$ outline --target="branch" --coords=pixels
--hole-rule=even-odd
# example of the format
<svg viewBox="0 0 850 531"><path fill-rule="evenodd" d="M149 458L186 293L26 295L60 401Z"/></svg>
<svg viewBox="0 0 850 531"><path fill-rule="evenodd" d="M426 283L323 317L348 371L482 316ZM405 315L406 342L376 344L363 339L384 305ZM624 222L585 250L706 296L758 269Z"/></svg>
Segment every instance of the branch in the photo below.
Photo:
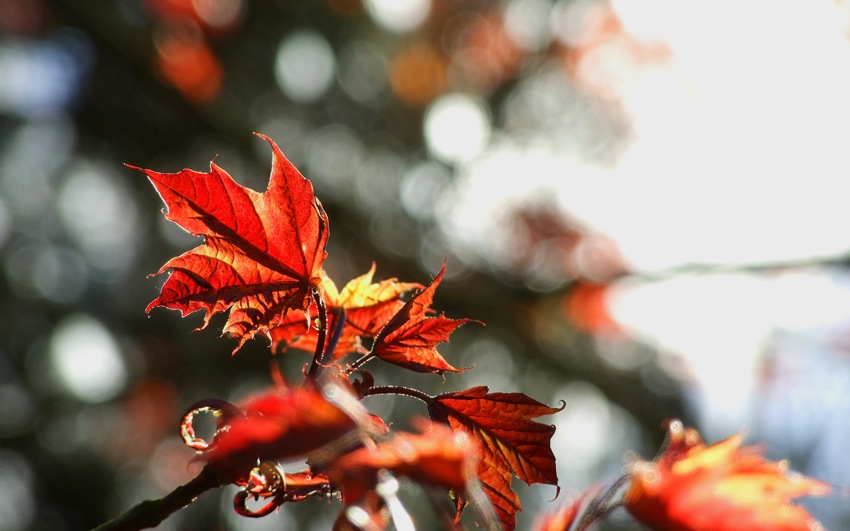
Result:
<svg viewBox="0 0 850 531"><path fill-rule="evenodd" d="M173 513L190 504L203 492L225 485L229 482L207 464L198 475L187 483L177 488L162 498L146 500L138 504L123 514L97 527L92 531L135 531L155 527Z"/></svg>

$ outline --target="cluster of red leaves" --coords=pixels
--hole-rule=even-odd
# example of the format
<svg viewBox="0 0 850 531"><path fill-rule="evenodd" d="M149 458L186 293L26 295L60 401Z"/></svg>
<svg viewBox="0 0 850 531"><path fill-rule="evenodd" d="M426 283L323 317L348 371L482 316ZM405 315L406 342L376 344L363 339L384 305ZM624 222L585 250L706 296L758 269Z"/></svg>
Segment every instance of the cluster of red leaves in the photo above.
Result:
<svg viewBox="0 0 850 531"><path fill-rule="evenodd" d="M247 516L264 516L284 503L337 493L345 505L333 529L385 529L398 514L397 476L454 493L454 527L469 502L478 507L486 525L514 529L521 504L511 485L513 475L527 483L557 484L555 458L549 445L555 429L533 419L560 412L521 393L492 393L484 386L431 396L415 389L374 385L374 376L360 368L374 358L412 371L439 374L462 371L443 359L436 347L470 319L450 319L432 309L435 293L444 275L445 266L428 286L391 280L373 282L374 267L339 290L322 269L328 235L328 221L310 183L286 159L273 141L259 134L271 145L273 156L270 184L263 194L242 187L214 163L208 173L185 170L170 175L143 169L169 208L165 216L205 241L198 247L168 261L157 274L171 272L148 311L160 305L187 314L203 309L206 326L214 314L228 312L223 332L237 339L236 350L257 334L268 337L273 351L296 348L313 352L313 361L302 385L275 389L238 406L214 399L201 401L187 412L180 427L184 438L221 477L242 487L234 502L236 511ZM790 504L796 497L825 494L829 487L817 481L788 474L786 462L766 462L756 447L742 447L740 434L707 447L696 431L671 422L666 446L654 461L632 463L629 474L606 491L596 486L535 523L538 530L584 529L620 503L643 524L664 531L733 531L746 529L809 530L820 526L803 508ZM419 433L391 433L384 421L368 412L361 399L378 394L407 395L426 402L429 419L419 423ZM218 415L217 429L210 443L195 436L194 416L205 411ZM277 463L305 457L309 468L295 473L282 472ZM247 508L247 498L268 500L258 511ZM618 492L624 481L629 485L618 502ZM349 363L344 358L352 353L360 356Z"/></svg>
<svg viewBox="0 0 850 531"><path fill-rule="evenodd" d="M339 290L322 269L328 235L328 221L310 182L299 173L270 139L262 135L274 152L269 188L261 194L240 186L214 162L207 173L186 170L169 174L143 169L168 207L166 218L205 240L201 245L167 262L156 274L171 272L148 310L160 306L178 310L184 315L200 310L205 312L204 328L214 314L228 312L223 332L239 340L235 351L257 334L270 338L273 351L280 346L313 351L313 363L303 385L265 394L238 407L218 401L201 401L186 414L182 427L185 441L226 478L244 488L235 501L238 513L260 517L284 502L338 491L347 506L355 507L382 529L391 510L384 485L386 474L403 476L420 483L453 491L456 501L456 521L469 500L480 506L484 520L495 514L503 527L512 530L521 504L510 484L514 475L527 483L557 484L555 460L549 444L555 428L532 420L558 411L519 393L490 393L485 386L430 397L419 390L374 385L373 377L360 368L373 358L413 371L439 374L463 371L443 359L436 347L470 319L450 319L432 309L435 293L444 275L445 266L428 286L391 279L373 283L374 267ZM360 400L366 396L390 393L413 396L427 402L430 421L420 434L387 434L383 421L368 414ZM210 410L219 416L219 428L210 444L195 436L192 421L196 414ZM282 473L273 463L305 456L311 468L296 475ZM250 511L243 503L249 497L271 499L261 511ZM356 387L348 382L357 372L365 376ZM351 517L341 517L337 528L345 529ZM343 357L358 353L358 358L344 366Z"/></svg>

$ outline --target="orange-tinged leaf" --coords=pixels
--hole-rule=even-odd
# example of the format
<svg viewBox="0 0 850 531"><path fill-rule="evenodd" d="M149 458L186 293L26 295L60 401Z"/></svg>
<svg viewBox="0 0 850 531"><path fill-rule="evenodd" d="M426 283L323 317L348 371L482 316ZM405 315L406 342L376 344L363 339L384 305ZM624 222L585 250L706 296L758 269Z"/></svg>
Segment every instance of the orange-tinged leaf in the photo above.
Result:
<svg viewBox="0 0 850 531"><path fill-rule="evenodd" d="M212 162L208 173L185 170L169 174L143 169L168 207L166 217L192 234L205 237L203 244L167 262L156 274L172 270L158 297L148 305L147 311L158 306L179 310L183 316L199 310L206 311L204 327L215 313L231 310L223 331L239 339L239 346L259 332L264 332L281 322L289 309L306 309L310 301L311 290L323 283L321 267L326 255L325 248L328 236L327 218L319 202L314 196L312 184L290 163L272 140L258 134L271 145L273 155L270 181L266 192L259 193L239 185L221 168Z"/></svg>
<svg viewBox="0 0 850 531"><path fill-rule="evenodd" d="M489 393L488 387L480 386L459 392L437 395L429 406L429 413L432 419L447 423L455 430L467 433L478 446L478 476L505 529L515 528L515 513L522 509L518 498L510 486L512 474L529 484L538 483L557 485L557 474L555 466L555 457L550 447L550 441L555 431L554 426L542 424L531 420L537 417L556 413L562 409L549 407L521 393Z"/></svg>
<svg viewBox="0 0 850 531"><path fill-rule="evenodd" d="M398 282L396 278L387 279L376 283L372 282L375 271L374 263L370 270L365 274L350 281L331 304L342 307L346 310L346 324L351 327L351 332L363 337L375 337L383 326L403 307L404 303L399 297L403 294L414 289L421 289L423 285L416 283Z"/></svg>
<svg viewBox="0 0 850 531"><path fill-rule="evenodd" d="M759 447L741 447L743 438L740 434L707 446L695 430L685 429L678 420L670 423L666 445L653 462L640 461L631 465L630 475L631 483L624 495L624 506L635 518L654 529L676 531L736 531L748 529L767 529L785 531L808 531L821 528L817 521L802 508L791 503L795 498L811 495L825 495L829 490L828 485L812 479L789 474L786 462L768 462L762 456Z"/></svg>
<svg viewBox="0 0 850 531"><path fill-rule="evenodd" d="M401 283L394 278L384 280L376 283L372 282L375 269L374 263L368 272L352 280L339 293L333 282L327 279L325 285L325 297L329 312L329 327L333 327L333 309L338 308L345 310L345 318L344 328L334 353L334 359L338 359L346 355L359 350L362 338L374 338L385 324L405 303L399 298L404 293L422 287L419 283ZM315 351L318 335L315 327L305 327L304 323L316 318L313 313L291 312L284 321L269 331L273 350L281 343L288 348Z"/></svg>
<svg viewBox="0 0 850 531"><path fill-rule="evenodd" d="M440 272L430 285L413 297L397 311L376 336L372 351L373 355L387 362L418 372L429 372L441 374L445 372L460 372L464 370L453 367L437 352L436 347L439 343L448 341L449 335L457 328L471 319L449 319L440 314L436 315L430 307L433 302L434 293L445 273L445 263Z"/></svg>

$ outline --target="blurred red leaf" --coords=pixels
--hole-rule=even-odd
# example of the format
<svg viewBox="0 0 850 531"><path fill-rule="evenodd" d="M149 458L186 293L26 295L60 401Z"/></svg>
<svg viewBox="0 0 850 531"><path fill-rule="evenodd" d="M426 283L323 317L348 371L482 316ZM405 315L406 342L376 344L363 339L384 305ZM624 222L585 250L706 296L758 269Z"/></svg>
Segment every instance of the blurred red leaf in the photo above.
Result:
<svg viewBox="0 0 850 531"><path fill-rule="evenodd" d="M654 529L674 531L735 531L747 529L765 529L791 531L806 531L822 528L803 507L792 505L789 501L802 496L827 494L829 486L819 481L789 474L786 462L769 462L764 460L758 447L741 447L743 437L739 434L709 446L705 445L696 430L684 428L678 420L670 423L666 445L653 462L640 461L630 466L631 483L624 495L624 506L636 519Z"/></svg>
<svg viewBox="0 0 850 531"><path fill-rule="evenodd" d="M556 510L545 513L539 516L535 521L533 527L535 531L569 531L579 514L583 499L577 498L568 503L561 504Z"/></svg>
<svg viewBox="0 0 850 531"><path fill-rule="evenodd" d="M419 483L462 491L466 488L471 470L474 448L466 434L455 432L447 426L432 424L427 422L419 426L421 434L401 433L373 448L360 448L342 456L334 462L328 474L341 490L347 501L360 499L377 484L378 473L382 470L405 476Z"/></svg>
<svg viewBox="0 0 850 531"><path fill-rule="evenodd" d="M429 406L429 413L432 419L449 424L454 430L467 433L478 447L478 476L504 527L512 530L515 526L515 513L522 509L517 495L511 488L512 473L528 484L539 483L554 485L558 482L554 455L550 447L550 441L555 431L554 426L546 425L530 420L539 416L553 414L561 410L547 406L521 393L489 393L488 387L480 386L463 391L438 395Z"/></svg>
<svg viewBox="0 0 850 531"><path fill-rule="evenodd" d="M328 231L326 215L314 195L312 186L287 159L271 139L258 134L271 145L273 155L271 177L267 190L261 194L237 184L225 171L212 162L208 174L185 169L177 173L167 174L143 169L168 207L166 217L194 235L204 236L205 242L196 248L168 261L156 274L173 271L162 288L160 296L150 303L147 310L160 306L180 310L183 316L198 310L206 311L204 327L213 314L231 309L223 331L240 340L236 351L250 338L280 323L289 309L304 309L308 306L312 290L323 282L321 267L324 260Z"/></svg>
<svg viewBox="0 0 850 531"><path fill-rule="evenodd" d="M576 522L581 522L577 529L587 529L591 521L602 516L604 512L593 513L592 511L599 511L600 507L596 504L602 488L598 485L589 488L579 495L574 495L559 505L556 509L542 513L534 520L533 531L569 531ZM609 491L610 494L619 490L619 484L614 491ZM588 516L592 517L590 521L585 520ZM590 515L585 511L591 511Z"/></svg>
<svg viewBox="0 0 850 531"><path fill-rule="evenodd" d="M350 505L341 512L335 521L332 530L335 531L362 531L365 529L371 531L382 531L388 528L391 522L390 514L387 508L383 498L374 491L369 491L362 500L359 500L355 507Z"/></svg>
<svg viewBox="0 0 850 531"><path fill-rule="evenodd" d="M155 36L155 65L160 74L190 102L198 104L205 104L215 99L222 87L224 75L222 65L200 33L194 26L165 26Z"/></svg>
<svg viewBox="0 0 850 531"><path fill-rule="evenodd" d="M376 336L372 352L377 357L389 363L418 372L429 372L441 374L445 372L460 372L465 369L454 368L437 352L436 347L439 343L448 341L449 335L457 328L471 319L448 319L441 314L437 315L430 307L433 302L434 293L445 273L445 263L439 273L432 283L413 297L397 311Z"/></svg>
<svg viewBox="0 0 850 531"><path fill-rule="evenodd" d="M249 401L242 408L245 414L231 420L218 433L204 455L210 465L231 477L241 478L260 461L279 460L308 455L336 441L357 427L357 423L347 414L324 397L322 392L312 384L308 383L301 387L281 392L271 392Z"/></svg>

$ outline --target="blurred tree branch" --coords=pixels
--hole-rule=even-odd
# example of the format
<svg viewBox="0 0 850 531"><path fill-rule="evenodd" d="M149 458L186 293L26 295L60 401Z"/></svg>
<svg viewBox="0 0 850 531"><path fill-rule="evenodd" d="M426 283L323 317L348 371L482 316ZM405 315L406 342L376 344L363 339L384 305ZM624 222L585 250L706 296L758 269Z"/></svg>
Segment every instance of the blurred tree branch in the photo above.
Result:
<svg viewBox="0 0 850 531"><path fill-rule="evenodd" d="M205 466L198 475L187 483L177 488L162 498L146 500L138 504L123 514L95 528L94 531L134 531L154 527L170 515L194 502L199 495L207 491L228 484L221 476L209 466Z"/></svg>

